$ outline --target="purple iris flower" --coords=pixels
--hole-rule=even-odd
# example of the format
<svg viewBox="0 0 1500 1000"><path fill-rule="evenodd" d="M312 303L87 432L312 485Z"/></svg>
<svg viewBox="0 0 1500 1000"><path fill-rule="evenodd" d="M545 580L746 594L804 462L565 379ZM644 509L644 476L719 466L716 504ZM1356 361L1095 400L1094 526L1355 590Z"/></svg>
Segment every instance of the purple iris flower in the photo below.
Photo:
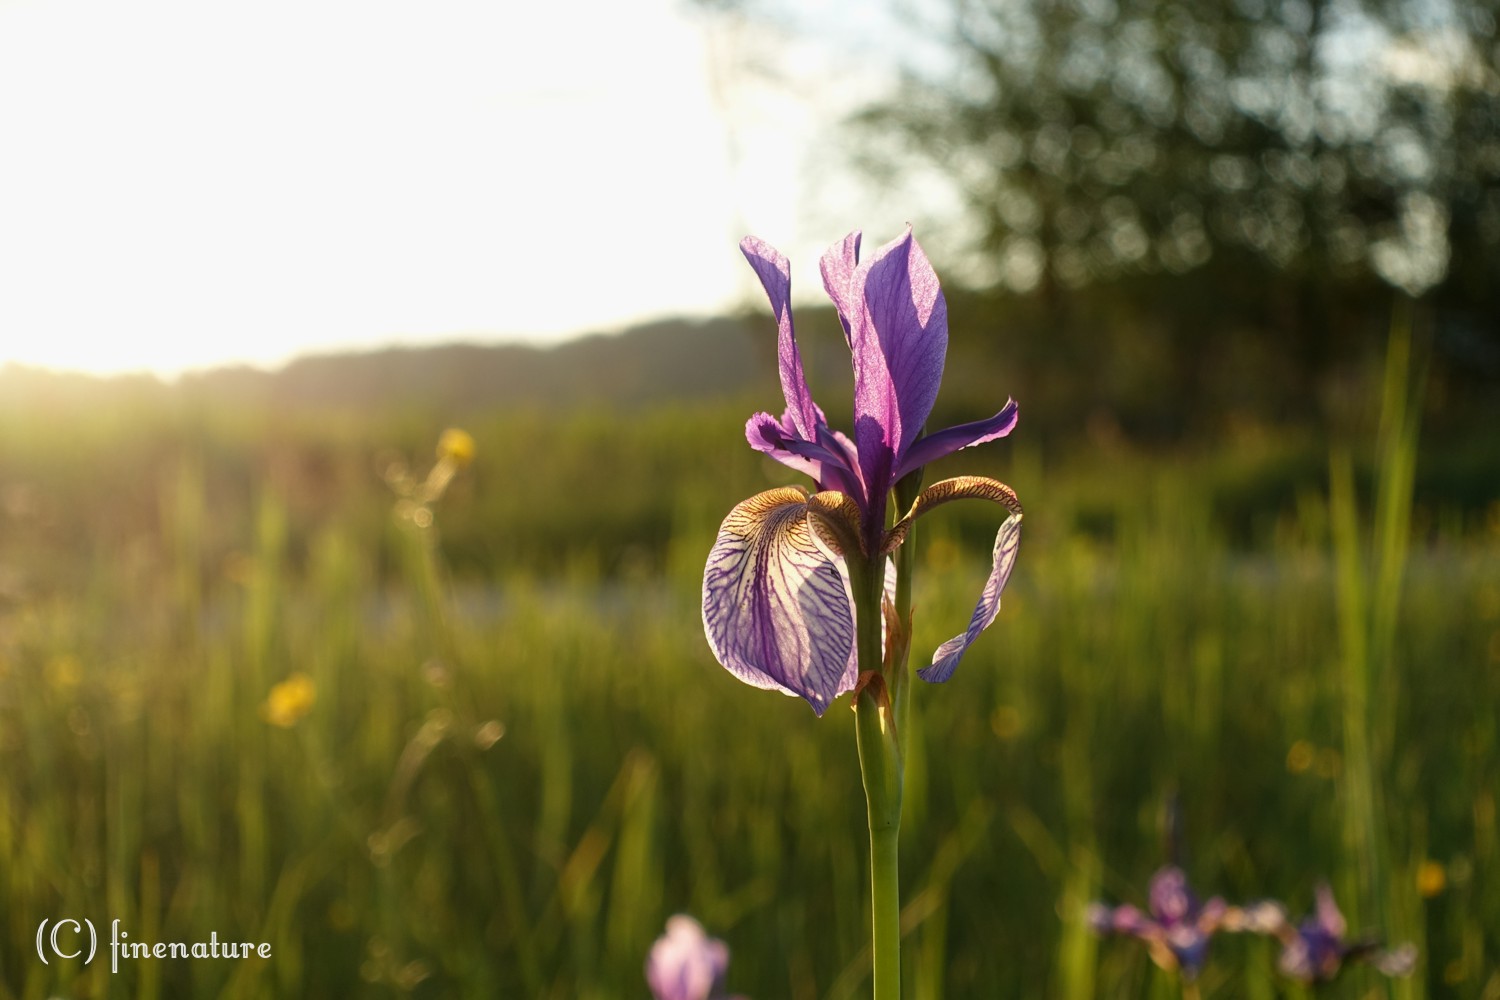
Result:
<svg viewBox="0 0 1500 1000"><path fill-rule="evenodd" d="M898 479L960 449L1009 435L1018 417L1014 400L986 419L923 435L941 381L947 346L947 310L936 274L909 229L860 263L860 232L853 233L827 251L820 262L825 289L836 306L851 353L854 379L853 438L831 428L807 386L791 316L789 261L756 237L745 239L740 246L769 297L777 321L780 378L786 406L781 417L757 412L746 424L749 445L812 478L818 493L791 486L764 492L737 505L723 523L704 570L703 615L708 642L720 663L746 683L803 697L820 716L835 697L854 688L858 673L849 560L879 572L915 517L949 500L971 497L997 501L1009 511L994 543L992 571L966 631L942 645L919 675L929 681L946 681L969 645L994 620L1018 547L1022 508L1009 487L982 477L961 477L934 484L888 529L888 498Z"/></svg>
<svg viewBox="0 0 1500 1000"><path fill-rule="evenodd" d="M1157 870L1150 883L1148 913L1128 904L1113 909L1096 903L1089 908L1087 921L1096 932L1122 934L1138 938L1148 946L1153 961L1163 968L1181 971L1186 978L1194 978L1206 963L1210 939L1224 924L1231 911L1222 898L1216 896L1201 904L1188 883L1185 873L1174 865Z"/></svg>
<svg viewBox="0 0 1500 1000"><path fill-rule="evenodd" d="M654 943L645 966L646 980L655 1000L720 1000L725 996L722 991L729 958L728 948L722 941L708 937L702 926L690 916L677 915L668 919L665 934Z"/></svg>
<svg viewBox="0 0 1500 1000"><path fill-rule="evenodd" d="M1317 887L1314 913L1294 929L1288 924L1280 931L1284 946L1278 964L1285 975L1306 983L1321 982L1334 979L1346 961L1359 960L1368 961L1388 976L1406 976L1413 970L1417 955L1415 947L1409 944L1385 951L1374 938L1346 941L1347 925L1328 885L1324 882Z"/></svg>

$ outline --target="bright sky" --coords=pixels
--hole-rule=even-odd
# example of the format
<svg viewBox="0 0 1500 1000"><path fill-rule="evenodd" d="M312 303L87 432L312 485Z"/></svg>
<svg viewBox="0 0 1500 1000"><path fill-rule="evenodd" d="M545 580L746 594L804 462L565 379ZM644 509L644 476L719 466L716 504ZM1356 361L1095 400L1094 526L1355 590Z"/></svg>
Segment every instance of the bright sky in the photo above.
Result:
<svg viewBox="0 0 1500 1000"><path fill-rule="evenodd" d="M902 217L851 219L826 232L802 233L804 151L818 136L818 109L745 94L726 66L737 43L721 22L706 22L672 0L581 0L554 4L459 0L0 0L0 361L97 372L149 370L164 374L227 362L275 364L299 353L428 341L556 338L664 315L706 315L745 300L749 273L734 244L752 229L793 253L802 292L815 280L816 251L863 222L880 241L894 235Z"/></svg>

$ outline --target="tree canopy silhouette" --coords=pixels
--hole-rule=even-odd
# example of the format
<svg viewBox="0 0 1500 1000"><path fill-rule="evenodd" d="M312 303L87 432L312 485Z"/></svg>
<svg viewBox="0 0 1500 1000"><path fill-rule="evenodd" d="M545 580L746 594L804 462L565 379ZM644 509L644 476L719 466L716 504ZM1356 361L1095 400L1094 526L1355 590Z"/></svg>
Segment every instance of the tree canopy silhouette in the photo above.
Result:
<svg viewBox="0 0 1500 1000"><path fill-rule="evenodd" d="M1025 366L1034 387L1066 361L1065 383L1040 404L1058 415L1098 405L1130 428L1175 436L1238 407L1271 419L1328 412L1336 381L1379 348L1397 300L1417 298L1419 324L1435 332L1437 376L1468 382L1472 400L1500 378L1500 43L1491 0L932 0L907 4L910 48L895 89L864 107L846 124L857 163L876 179L944 174L961 197L980 284L976 315L1005 313L1007 363ZM772 18L772 0L717 0L713 3Z"/></svg>
<svg viewBox="0 0 1500 1000"><path fill-rule="evenodd" d="M985 251L996 256L1000 281L1018 291L1051 281L1067 289L1129 273L1188 273L1222 252L1253 259L1279 271L1315 272L1320 280L1349 281L1372 275L1416 297L1451 279L1474 295L1493 295L1479 277L1500 247L1500 58L1493 7L1481 0L1205 0L1163 3L1152 0L953 0L939 26L953 55L950 72L908 70L897 98L868 108L856 119L867 161L899 166L909 156L943 163L982 222Z"/></svg>

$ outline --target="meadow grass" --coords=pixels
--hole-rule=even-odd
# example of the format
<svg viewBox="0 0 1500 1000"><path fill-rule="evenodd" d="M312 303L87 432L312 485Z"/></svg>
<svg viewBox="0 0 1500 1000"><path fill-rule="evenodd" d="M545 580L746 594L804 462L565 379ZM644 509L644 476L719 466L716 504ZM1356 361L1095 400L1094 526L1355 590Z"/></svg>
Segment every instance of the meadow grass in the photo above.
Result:
<svg viewBox="0 0 1500 1000"><path fill-rule="evenodd" d="M799 701L745 688L712 662L698 617L702 561L727 508L781 476L719 432L743 415L725 406L702 412L687 444L670 445L683 412L648 413L620 448L617 423L587 414L559 425L525 414L473 422L480 454L422 527L400 518L379 474L399 457L420 474L440 425L250 425L161 414L137 440L91 431L60 454L8 439L8 485L40 500L12 503L0 563L14 577L0 621L0 997L348 996L600 998L644 996L643 956L670 913L689 911L732 947L731 989L762 1000L857 997L868 992L866 834L851 715L841 703L819 721ZM1500 785L1500 522L1426 510L1416 542L1378 461L1334 460L1330 477L1303 482L1291 501L1261 512L1251 545L1225 524L1214 487L1247 472L1252 457L1090 454L1085 472L1020 443L981 470L1011 482L1028 506L1022 554L1001 614L948 684L915 690L902 849L906 994L914 997L1179 996L1178 985L1129 940L1096 940L1080 919L1090 899L1143 903L1148 876L1166 860L1159 816L1169 796L1181 804L1183 863L1200 891L1311 908L1314 883L1331 878L1355 922L1419 944L1423 961L1399 996L1500 997L1500 863L1495 797ZM920 658L967 622L996 523L986 509L923 521L913 651ZM270 960L220 961L39 962L37 922L69 916L119 921L135 940L266 940ZM1202 997L1307 996L1274 975L1275 948L1260 939L1220 938L1200 985ZM316 699L284 727L265 717L275 684L306 674ZM1382 981L1358 968L1317 996L1364 997ZM1356 718L1346 695L1363 677L1374 686Z"/></svg>

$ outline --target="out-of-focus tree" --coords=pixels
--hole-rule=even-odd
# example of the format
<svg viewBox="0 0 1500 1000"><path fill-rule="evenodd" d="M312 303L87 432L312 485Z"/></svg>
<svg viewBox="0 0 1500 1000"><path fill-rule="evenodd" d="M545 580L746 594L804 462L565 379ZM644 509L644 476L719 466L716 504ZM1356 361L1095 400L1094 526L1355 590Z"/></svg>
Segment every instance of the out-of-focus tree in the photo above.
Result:
<svg viewBox="0 0 1500 1000"><path fill-rule="evenodd" d="M945 20L953 61L949 74L908 72L898 97L860 115L869 151L894 164L914 154L947 164L976 212L983 214L986 247L1000 264L999 279L1018 290L1051 280L1066 288L1132 271L1191 272L1222 250L1244 251L1280 270L1312 269L1333 280L1369 272L1417 296L1448 277L1474 282L1500 246L1500 56L1493 5L1471 0L953 0Z"/></svg>
<svg viewBox="0 0 1500 1000"><path fill-rule="evenodd" d="M984 283L1026 296L1060 333L1051 350L1101 345L1111 334L1080 334L1101 319L1150 327L1163 358L1132 392L1212 393L1244 374L1237 359L1255 350L1278 355L1256 374L1277 380L1285 363L1288 393L1311 399L1326 368L1354 336L1379 335L1395 291L1434 302L1455 360L1472 357L1500 377L1500 45L1494 0L904 0L914 40L898 87L858 113L850 123L859 161L871 174L897 179L937 167L956 185L976 237L973 262ZM1115 349L1139 356L1143 338L1120 332ZM740 5L769 14L772 0L739 0ZM1225 339L1211 347L1204 337L1209 323ZM1222 346L1219 363L1201 355Z"/></svg>

